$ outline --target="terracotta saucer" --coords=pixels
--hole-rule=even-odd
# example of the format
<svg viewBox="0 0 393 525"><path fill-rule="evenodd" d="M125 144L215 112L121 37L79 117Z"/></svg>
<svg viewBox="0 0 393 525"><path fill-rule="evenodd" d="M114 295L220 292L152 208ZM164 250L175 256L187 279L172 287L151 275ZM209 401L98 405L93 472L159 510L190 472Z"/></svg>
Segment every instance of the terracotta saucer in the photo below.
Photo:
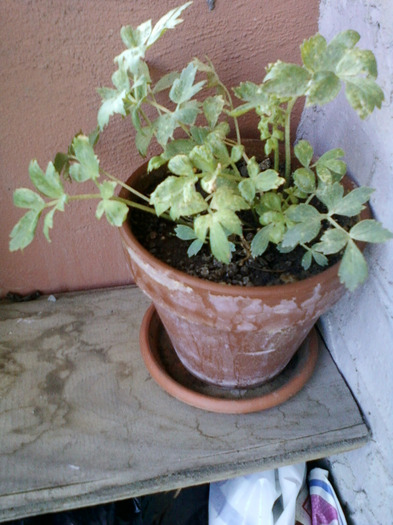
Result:
<svg viewBox="0 0 393 525"><path fill-rule="evenodd" d="M182 402L207 411L232 414L247 413L262 411L283 403L299 391L312 375L318 357L318 337L314 327L310 333L285 369L276 377L261 386L245 389L228 389L206 383L193 376L182 364L176 354L153 305L146 311L140 330L140 342L141 352L146 366L154 380L168 393Z"/></svg>

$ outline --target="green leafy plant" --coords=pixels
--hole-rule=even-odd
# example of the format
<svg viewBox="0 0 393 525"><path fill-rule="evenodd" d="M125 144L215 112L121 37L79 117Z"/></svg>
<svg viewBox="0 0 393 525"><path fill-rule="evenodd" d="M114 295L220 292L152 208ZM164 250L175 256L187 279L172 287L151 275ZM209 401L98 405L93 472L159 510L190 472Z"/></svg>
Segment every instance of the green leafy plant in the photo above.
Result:
<svg viewBox="0 0 393 525"><path fill-rule="evenodd" d="M43 231L48 240L55 212L64 210L71 201L81 199L98 199L96 218L105 216L111 225L120 226L126 219L129 208L135 207L176 222L176 235L189 244L188 255L193 257L207 242L215 259L228 263L237 244L243 249L246 257L259 257L272 242L280 252L289 252L299 246L303 248L302 265L307 270L314 261L322 267L328 265L328 255L342 253L339 277L351 291L367 277L367 264L355 241L384 242L393 235L374 219L358 221L357 217L374 190L363 186L345 193L342 180L347 171L342 148L331 149L316 160L311 144L302 139L292 148L290 128L293 107L299 98L304 98L306 105L322 105L334 100L344 84L346 99L362 120L382 105L384 94L376 82L377 66L373 52L357 48L359 34L351 29L340 33L329 43L318 33L301 44L302 65L278 62L269 65L262 83L244 82L233 90L237 104L228 88L221 82L212 62L194 59L180 72L169 72L153 83L146 58L149 48L159 40L167 30L175 28L181 22L180 15L192 2L187 3L169 12L154 25L150 20L134 28L128 26L121 28L121 38L126 48L115 60L117 69L112 76L113 87L98 89L102 101L98 114L98 127L91 135L75 135L67 153L58 153L44 173L35 160L30 163L29 176L37 191L25 188L17 189L14 194L14 205L28 210L11 232L10 250L23 249L33 240L39 218L44 214ZM140 194L103 170L94 150L96 142L112 116L117 114L130 119L136 131L135 144L141 155L145 156L153 138L162 148L162 153L150 159L148 167L150 171L166 164L169 174L149 196ZM262 156L269 157L272 161L259 163L255 157L249 157L242 143L239 119L250 110L258 114ZM64 189L63 178L79 183L93 181L98 191L92 194L68 195ZM116 191L119 186L127 187L131 196L129 201L118 197ZM350 228L342 227L341 217L353 219ZM253 218L254 226L243 220L244 214ZM292 170L293 158L297 159L299 166Z"/></svg>

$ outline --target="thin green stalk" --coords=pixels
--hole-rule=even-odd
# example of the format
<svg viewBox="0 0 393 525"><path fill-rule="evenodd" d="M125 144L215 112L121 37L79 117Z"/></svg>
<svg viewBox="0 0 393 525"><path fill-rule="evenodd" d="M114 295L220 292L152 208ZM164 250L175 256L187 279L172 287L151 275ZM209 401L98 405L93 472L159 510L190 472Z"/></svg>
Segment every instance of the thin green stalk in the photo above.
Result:
<svg viewBox="0 0 393 525"><path fill-rule="evenodd" d="M103 174L110 179L118 184L122 187L126 189L131 193L138 197L147 202L149 202L149 198L144 195L137 190L128 185L127 184L108 173L104 171L103 170Z"/></svg>
<svg viewBox="0 0 393 525"><path fill-rule="evenodd" d="M156 215L156 213L154 209L150 207L144 205L130 200L118 197L112 197L111 201L112 200L113 200L124 203L125 204L129 207L137 208L138 209L147 212L151 214ZM166 218L170 219L170 217L165 215L165 219Z"/></svg>
<svg viewBox="0 0 393 525"><path fill-rule="evenodd" d="M288 186L290 182L291 168L291 140L290 133L291 113L295 103L297 99L297 97L290 99L287 105L286 113L285 118L285 175L286 183Z"/></svg>
<svg viewBox="0 0 393 525"><path fill-rule="evenodd" d="M348 231L335 221L332 217L326 214L326 218L333 226L342 231L348 234Z"/></svg>
<svg viewBox="0 0 393 525"><path fill-rule="evenodd" d="M277 143L277 146L274 151L274 167L275 171L279 172L279 147Z"/></svg>

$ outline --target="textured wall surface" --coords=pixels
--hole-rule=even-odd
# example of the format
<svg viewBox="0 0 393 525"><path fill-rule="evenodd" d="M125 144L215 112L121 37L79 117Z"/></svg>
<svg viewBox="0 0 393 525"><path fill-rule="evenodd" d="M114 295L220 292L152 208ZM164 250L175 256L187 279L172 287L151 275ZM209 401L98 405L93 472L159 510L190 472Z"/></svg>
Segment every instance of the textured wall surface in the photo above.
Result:
<svg viewBox="0 0 393 525"><path fill-rule="evenodd" d="M181 0L85 0L1 0L0 5L0 83L1 87L0 116L0 204L2 211L2 227L0 231L0 296L11 290L22 294L38 289L44 292L83 289L127 283L130 278L121 249L117 232L104 222L98 223L94 217L94 204L73 205L72 213L56 216L51 245L47 244L42 234L22 253L8 254L8 234L23 212L12 207L12 193L16 187L29 185L27 170L30 158L36 158L44 168L57 151L66 149L75 133L81 130L87 133L95 127L100 98L95 92L96 86L111 86L110 76L114 70L113 58L124 49L118 33L122 25L136 25L150 18L155 21L170 9L181 4ZM209 55L223 80L234 86L243 80L259 81L263 77L265 65L278 59L299 61L299 44L317 30L318 1L277 0L273 2L266 0L233 1L217 0L215 10L209 11L206 0L196 0L183 16L185 23L165 35L159 48L152 48L148 58L155 71L165 72L174 68L182 69L192 57ZM134 150L132 142L133 134L130 123L117 121L110 124L99 146L100 163L110 172L124 179L141 161Z"/></svg>
<svg viewBox="0 0 393 525"><path fill-rule="evenodd" d="M366 284L353 294L346 297L323 320L324 334L329 348L360 404L371 427L373 435L370 444L357 451L331 458L332 472L342 499L347 506L353 524L360 525L386 525L393 522L393 285L393 240L383 245L370 246L366 251L370 269L370 277ZM318 153L340 145L345 149L349 173L361 183L376 188L371 200L373 212L389 229L393 230L393 115L391 103L393 95L393 4L381 0L322 0L320 15L320 32L329 39L338 31L349 28L356 29L362 36L359 46L373 50L377 58L380 84L386 94L383 108L364 121L360 121L343 97L318 111L308 110L303 117L300 133L315 145Z"/></svg>

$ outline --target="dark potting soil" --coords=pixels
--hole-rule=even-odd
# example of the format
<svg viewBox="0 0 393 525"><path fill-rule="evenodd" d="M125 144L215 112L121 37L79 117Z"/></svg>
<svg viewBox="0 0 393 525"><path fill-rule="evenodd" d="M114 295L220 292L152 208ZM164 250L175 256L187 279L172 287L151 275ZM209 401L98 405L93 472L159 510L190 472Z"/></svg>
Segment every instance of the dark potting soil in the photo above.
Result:
<svg viewBox="0 0 393 525"><path fill-rule="evenodd" d="M299 281L316 274L326 269L313 262L310 268L306 272L301 265L301 261L304 251L300 246L291 252L283 254L278 251L275 245L271 244L262 256L255 258L247 258L243 248L239 246L232 255L232 260L228 265L215 260L209 250L208 245L203 246L199 253L191 257L186 254L190 242L179 239L176 235L174 229L176 225L172 222L132 208L129 214L129 220L134 234L138 240L150 253L163 262L190 275L218 283L247 286L261 286L281 284ZM340 258L340 254L329 258L329 266L334 265Z"/></svg>

